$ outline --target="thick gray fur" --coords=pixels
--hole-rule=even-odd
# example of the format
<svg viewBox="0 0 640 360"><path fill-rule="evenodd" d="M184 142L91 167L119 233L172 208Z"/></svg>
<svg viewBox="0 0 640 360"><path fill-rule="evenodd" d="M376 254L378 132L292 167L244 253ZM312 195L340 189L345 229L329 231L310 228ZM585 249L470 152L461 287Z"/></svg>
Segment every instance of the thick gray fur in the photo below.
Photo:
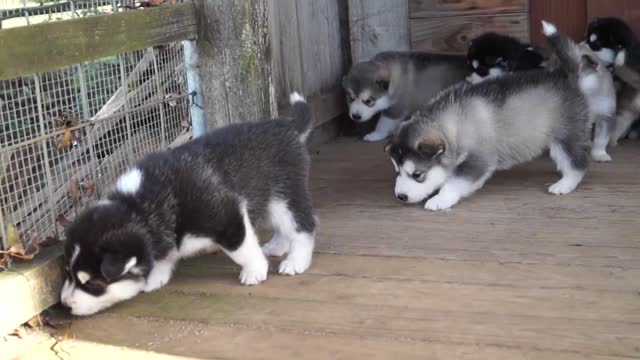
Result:
<svg viewBox="0 0 640 360"><path fill-rule="evenodd" d="M438 94L442 90L465 79L468 72L466 57L457 55L446 55L421 52L381 52L370 60L354 65L343 79L342 83L347 95L347 99L350 106L350 116L357 122L369 121L372 116L365 116L361 119L356 119L355 115L359 113L354 106L361 94L368 93L375 99L381 99L386 96L389 100L388 105L376 110L382 117L396 122L395 125L409 117L414 111ZM386 133L378 128L378 134L386 136L393 128ZM352 102L353 97L356 101Z"/></svg>

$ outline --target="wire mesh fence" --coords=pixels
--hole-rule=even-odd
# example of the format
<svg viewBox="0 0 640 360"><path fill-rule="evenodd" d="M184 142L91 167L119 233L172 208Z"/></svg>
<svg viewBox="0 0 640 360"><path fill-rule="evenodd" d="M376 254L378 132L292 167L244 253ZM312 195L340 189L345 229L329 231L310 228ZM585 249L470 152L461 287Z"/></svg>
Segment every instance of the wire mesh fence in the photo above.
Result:
<svg viewBox="0 0 640 360"><path fill-rule="evenodd" d="M2 242L6 249L7 227L14 225L26 247L33 246L46 239L61 239L63 226L85 206L98 199L130 164L147 153L169 147L178 138L183 137L190 127L189 107L183 49L179 42L118 55L49 72L0 82L0 217ZM93 0L89 1L61 2L52 4L70 3L73 14L63 11L61 16L44 14L53 21L82 16L126 10L134 2ZM79 9L95 9L82 14ZM0 19L9 13L2 12Z"/></svg>

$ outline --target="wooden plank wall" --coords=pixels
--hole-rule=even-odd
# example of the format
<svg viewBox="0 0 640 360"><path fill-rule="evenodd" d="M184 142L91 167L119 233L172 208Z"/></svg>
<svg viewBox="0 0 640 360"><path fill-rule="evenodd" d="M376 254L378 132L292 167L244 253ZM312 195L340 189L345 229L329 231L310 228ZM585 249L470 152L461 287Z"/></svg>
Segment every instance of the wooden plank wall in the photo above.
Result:
<svg viewBox="0 0 640 360"><path fill-rule="evenodd" d="M544 39L541 33L541 27L540 20L544 19L553 22L576 40L581 40L584 36L588 23L593 19L597 17L617 17L623 19L634 31L637 35L640 34L640 1L636 0L566 0L562 1L548 0L530 0L531 33L532 42L540 45L544 44Z"/></svg>
<svg viewBox="0 0 640 360"><path fill-rule="evenodd" d="M200 73L202 81L208 130L227 124L270 117L272 105L270 86L271 67L270 62L267 10L267 0L244 1L210 0L197 0L197 4L200 21L198 44L200 59Z"/></svg>
<svg viewBox="0 0 640 360"><path fill-rule="evenodd" d="M0 36L0 79L10 79L16 77L29 75L39 72L45 72L109 56L181 40L195 38L197 29L195 9L192 3L185 3L141 10L25 26L2 30Z"/></svg>
<svg viewBox="0 0 640 360"><path fill-rule="evenodd" d="M640 36L640 1L636 0L587 0L587 14L589 21L595 17L608 17L610 16L622 18L633 30L637 36Z"/></svg>
<svg viewBox="0 0 640 360"><path fill-rule="evenodd" d="M350 41L352 61L355 63L367 60L379 52L389 50L409 50L408 4L406 0L349 0Z"/></svg>
<svg viewBox="0 0 640 360"><path fill-rule="evenodd" d="M531 0L530 8L531 28L531 42L538 45L546 45L544 37L541 32L541 20L551 21L560 29L576 40L583 37L588 23L587 16L587 0L567 0L563 1L551 0Z"/></svg>
<svg viewBox="0 0 640 360"><path fill-rule="evenodd" d="M345 52L345 37L348 33L343 19L346 8L340 0L269 0L269 17L273 78L273 91L279 107L285 107L290 91L301 91L309 100L315 115L316 126L334 118L342 113L346 107L344 103L344 97L340 88L340 80L347 67Z"/></svg>
<svg viewBox="0 0 640 360"><path fill-rule="evenodd" d="M456 54L465 53L470 39L488 31L508 34L528 43L530 37L529 30L529 23L528 0L409 0L409 18L412 49L417 50Z"/></svg>

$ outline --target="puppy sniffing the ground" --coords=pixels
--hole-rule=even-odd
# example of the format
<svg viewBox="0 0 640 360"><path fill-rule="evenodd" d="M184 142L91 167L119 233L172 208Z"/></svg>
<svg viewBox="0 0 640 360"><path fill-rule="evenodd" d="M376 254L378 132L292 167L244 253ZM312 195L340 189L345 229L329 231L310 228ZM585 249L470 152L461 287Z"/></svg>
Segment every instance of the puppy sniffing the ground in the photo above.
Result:
<svg viewBox="0 0 640 360"><path fill-rule="evenodd" d="M307 186L309 159L305 143L312 126L311 112L304 99L294 92L290 98L292 109L290 117L252 123L241 123L219 129L171 150L148 155L118 179L113 192L97 204L83 212L68 228L65 246L66 278L61 296L62 303L70 308L74 315L89 315L143 292L157 290L168 282L179 259L220 249L241 267L240 282L246 285L256 285L267 279L268 267L266 256L289 254L280 264L279 273L290 275L304 272L311 265L316 223ZM271 224L275 233L271 241L260 247L254 228L263 223Z"/></svg>
<svg viewBox="0 0 640 360"><path fill-rule="evenodd" d="M399 200L409 203L422 202L439 189L439 193L426 201L425 209L436 211L448 209L481 188L496 170L506 169L531 160L548 150L562 175L561 179L549 187L548 191L554 194L566 194L572 192L582 180L589 162L591 147L589 106L575 79L561 67L552 71L527 71L487 80L475 85L465 83L446 90L397 129L385 149L391 160L397 173L395 193Z"/></svg>
<svg viewBox="0 0 640 360"><path fill-rule="evenodd" d="M380 114L376 129L364 137L365 141L378 141L387 138L399 124L422 105L438 94L442 90L451 85L464 80L467 74L466 60L463 56L453 55L442 55L419 52L382 52L374 57L369 61L362 62L353 66L343 80L342 84L347 96L347 101L349 105L349 114L352 120L359 123L368 121L376 115Z"/></svg>

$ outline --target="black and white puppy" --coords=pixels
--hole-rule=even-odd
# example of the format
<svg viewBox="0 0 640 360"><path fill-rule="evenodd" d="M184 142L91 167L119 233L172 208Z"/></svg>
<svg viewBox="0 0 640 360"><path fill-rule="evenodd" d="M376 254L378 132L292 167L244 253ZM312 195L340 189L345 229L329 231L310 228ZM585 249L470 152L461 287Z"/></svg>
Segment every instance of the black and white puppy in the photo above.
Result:
<svg viewBox="0 0 640 360"><path fill-rule="evenodd" d="M470 41L467 56L471 74L467 77L467 81L475 84L490 78L501 76L509 73L544 68L545 57L540 50L535 48L531 45L522 43L516 38L506 35L489 32L481 35L475 38Z"/></svg>
<svg viewBox="0 0 640 360"><path fill-rule="evenodd" d="M614 71L617 89L617 111L615 125L612 131L611 142L615 144L631 132L629 130L640 115L640 91L633 86L633 79L628 78L626 74L632 74L640 71L640 43L630 27L621 19L611 17L607 18L595 18L589 24L586 32L584 41L598 56L606 65L611 67Z"/></svg>
<svg viewBox="0 0 640 360"><path fill-rule="evenodd" d="M292 116L268 121L236 124L219 129L176 148L146 156L118 179L114 191L96 205L83 212L68 228L65 246L66 278L61 296L62 303L76 315L89 315L143 292L157 290L168 282L179 259L220 249L241 266L240 281L246 285L256 285L267 279L268 262L265 256L289 254L279 267L279 273L290 275L304 272L311 264L316 224L307 183L309 163L306 140L311 130L312 119L309 107L300 95L293 93L290 97ZM264 223L271 224L276 235L261 248L254 228Z"/></svg>

